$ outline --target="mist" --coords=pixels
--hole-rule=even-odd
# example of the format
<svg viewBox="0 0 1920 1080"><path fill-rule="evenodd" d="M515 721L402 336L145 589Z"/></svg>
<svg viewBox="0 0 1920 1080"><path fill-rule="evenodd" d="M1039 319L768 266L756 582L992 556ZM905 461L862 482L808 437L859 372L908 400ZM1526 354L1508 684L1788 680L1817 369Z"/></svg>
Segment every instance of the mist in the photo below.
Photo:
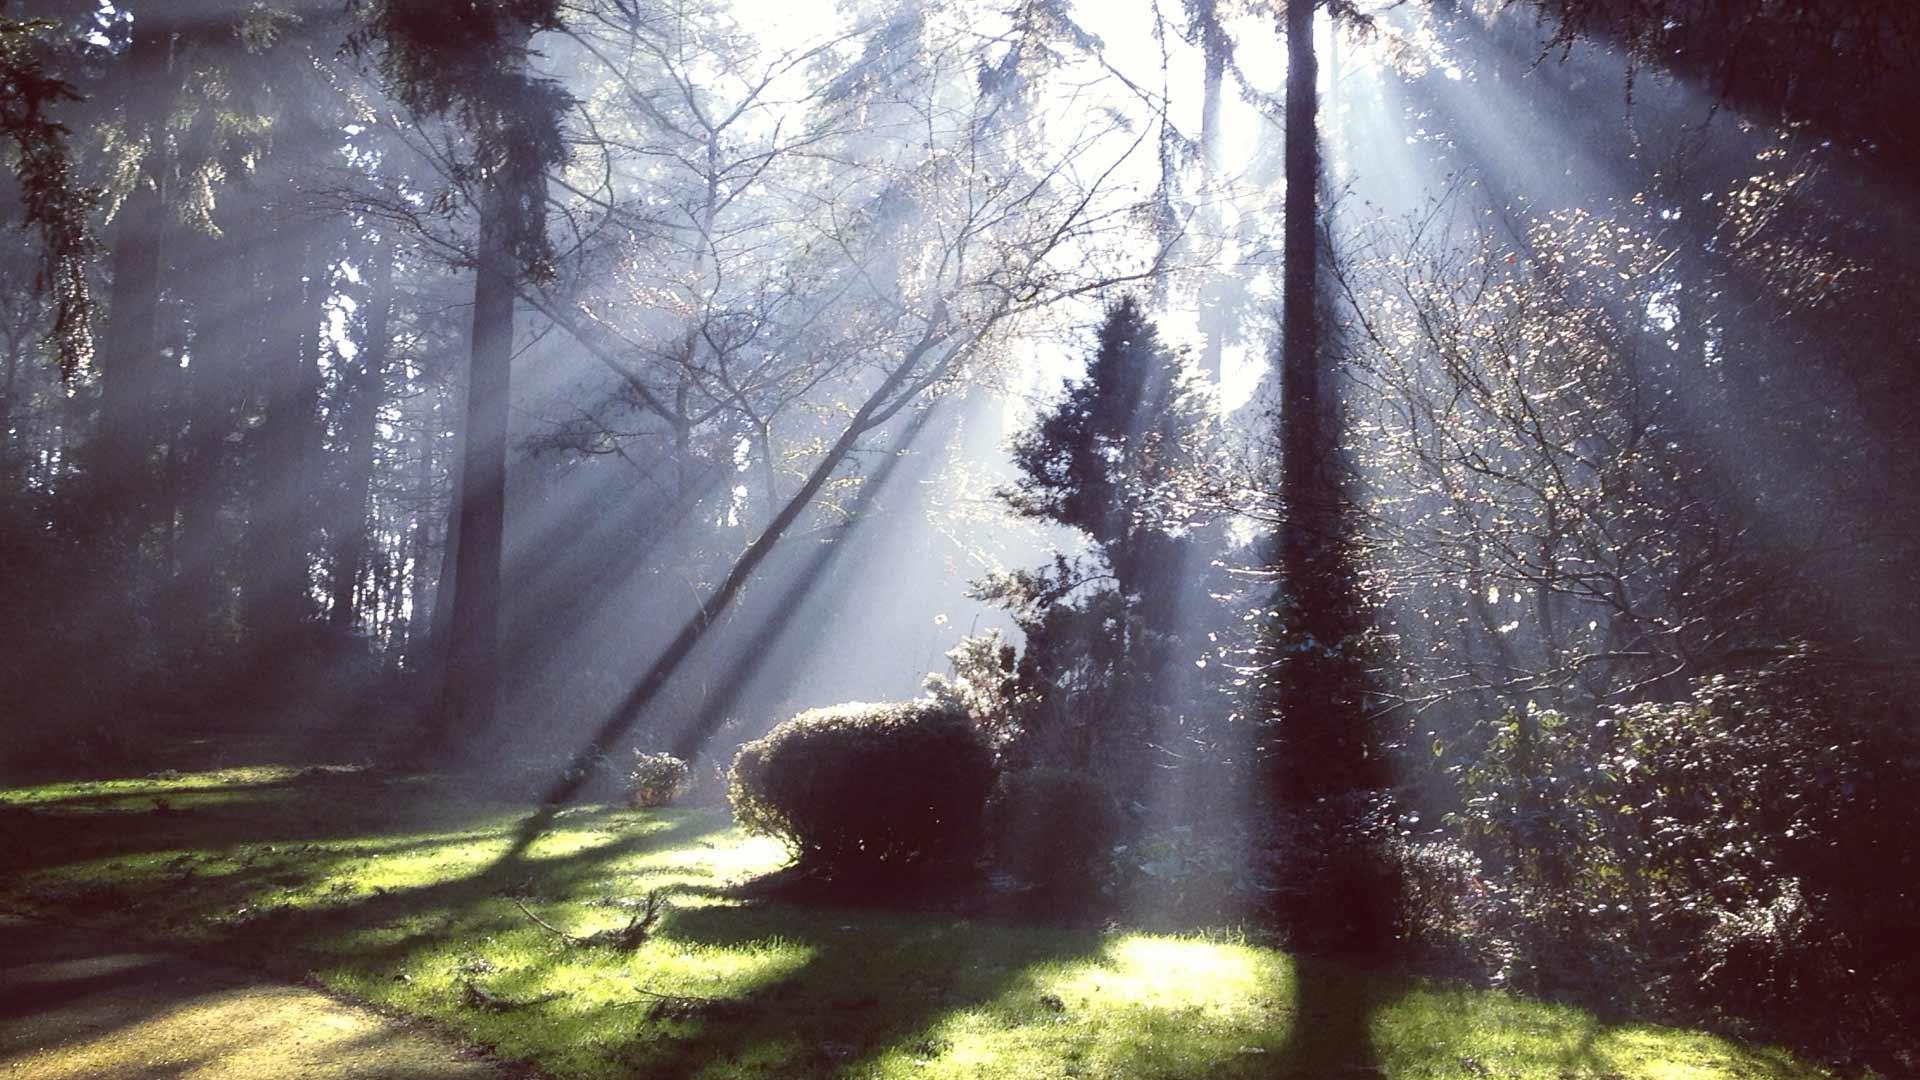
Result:
<svg viewBox="0 0 1920 1080"><path fill-rule="evenodd" d="M1900 0L1792 5L1626 0L836 2L17 0L0 3L0 207L0 780L22 785L137 783L255 768L492 799L461 877L417 886L533 901L575 814L725 845L760 878L677 884L715 911L823 903L1049 926L1241 934L1235 942L1780 1043L1831 1064L1911 1068L1913 977L1880 942L1920 909L1907 848L1920 623L1920 410L1915 410L1917 19ZM1338 1015L1325 1034L1256 1047L1307 1076L1323 1066L1422 1074L1373 1024L1397 1005L1298 983L1294 1013ZM918 1014L833 1061L943 1055L957 1038ZM633 949L658 930L666 893L629 905ZM605 939L563 930L519 908L565 950ZM749 845L773 838L787 862L761 867Z"/></svg>

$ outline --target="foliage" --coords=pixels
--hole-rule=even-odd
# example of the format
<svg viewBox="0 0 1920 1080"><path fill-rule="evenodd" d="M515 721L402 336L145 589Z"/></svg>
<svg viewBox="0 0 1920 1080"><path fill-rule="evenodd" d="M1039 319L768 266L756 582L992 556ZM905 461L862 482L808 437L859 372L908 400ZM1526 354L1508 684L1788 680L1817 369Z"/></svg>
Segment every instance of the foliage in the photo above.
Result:
<svg viewBox="0 0 1920 1080"><path fill-rule="evenodd" d="M976 584L976 595L1013 610L1027 642L1008 696L1026 757L1045 763L1137 776L1155 728L1201 703L1195 672L1206 668L1185 653L1206 651L1187 639L1203 579L1203 549L1196 532L1204 520L1202 489L1217 435L1205 391L1195 382L1185 357L1164 344L1137 300L1128 296L1108 308L1084 377L1068 381L1062 399L1013 442L1013 456L1021 476L1000 495L1016 512L1075 528L1094 544L1091 560L1057 556L1050 568L994 575Z"/></svg>
<svg viewBox="0 0 1920 1080"><path fill-rule="evenodd" d="M1126 910L1153 913L1164 920L1232 921L1259 907L1258 895L1273 886L1268 864L1255 856L1254 836L1263 831L1247 823L1212 817L1198 823L1167 824L1140 830L1108 851L1109 876L1118 902Z"/></svg>
<svg viewBox="0 0 1920 1080"><path fill-rule="evenodd" d="M1398 875L1398 905L1394 929L1412 967L1456 977L1483 977L1503 970L1510 959L1510 944L1501 935L1518 923L1509 891L1487 873L1483 861L1463 842L1442 836L1417 839L1405 832L1390 841L1391 861Z"/></svg>
<svg viewBox="0 0 1920 1080"><path fill-rule="evenodd" d="M946 653L950 674L929 674L924 682L927 694L941 704L963 711L971 717L997 748L1007 745L1018 733L1019 690L1016 675L1017 653L1013 645L1004 641L997 629L984 634L968 636Z"/></svg>
<svg viewBox="0 0 1920 1080"><path fill-rule="evenodd" d="M367 22L349 43L359 52L378 52L380 68L398 98L422 117L453 116L472 138L478 175L493 179L505 200L496 208L517 265L534 280L551 277L553 252L547 234L543 174L566 161L569 152L559 120L575 101L556 81L527 73L528 39L536 32L562 29L558 0L518 0L457 4L454 10L434 0L352 0Z"/></svg>
<svg viewBox="0 0 1920 1080"><path fill-rule="evenodd" d="M1050 520L1082 532L1102 547L1122 588L1137 593L1149 586L1161 543L1194 522L1198 467L1205 461L1208 425L1204 394L1190 378L1184 359L1167 347L1136 299L1128 295L1108 309L1084 377L1066 383L1064 398L1013 443L1013 459L1021 474L1004 498L1022 515Z"/></svg>
<svg viewBox="0 0 1920 1080"><path fill-rule="evenodd" d="M628 775L627 803L635 808L657 808L669 805L685 791L690 781L691 770L688 763L670 754L636 751L634 761Z"/></svg>
<svg viewBox="0 0 1920 1080"><path fill-rule="evenodd" d="M526 770L524 776L528 794L539 797L551 787L556 776L566 781L575 793L574 798L614 797L616 786L625 780L619 764L613 755L594 749L586 752L569 754L550 753Z"/></svg>
<svg viewBox="0 0 1920 1080"><path fill-rule="evenodd" d="M998 864L1051 898L1087 898L1099 888L1106 876L1110 850L1121 835L1122 815L1106 785L1087 773L1052 767L1039 766L1007 772L1002 778L989 809L988 821Z"/></svg>
<svg viewBox="0 0 1920 1080"><path fill-rule="evenodd" d="M730 773L729 797L737 820L748 830L782 839L802 866L839 876L894 872L928 861L965 855L974 850L998 767L988 741L965 711L930 700L881 704L857 703L803 712L741 748Z"/></svg>
<svg viewBox="0 0 1920 1080"><path fill-rule="evenodd" d="M1485 753L1461 767L1467 802L1451 822L1512 890L1517 906L1504 928L1513 958L1505 977L1523 985L1556 986L1685 1008L1715 1007L1776 1026L1800 1024L1806 996L1847 1004L1845 1022L1826 1011L1806 1037L1855 1053L1884 1025L1902 1023L1900 1002L1914 1001L1913 976L1879 944L1892 928L1920 918L1919 864L1904 837L1920 824L1920 815L1887 781L1914 766L1911 747L1890 739L1875 716L1887 703L1869 675L1802 649L1785 649L1763 667L1700 680L1686 699L1626 706L1594 717L1541 710L1504 716Z"/></svg>
<svg viewBox="0 0 1920 1080"><path fill-rule="evenodd" d="M1395 858L1396 842L1404 831L1394 811L1395 791L1351 788L1343 792L1326 794L1305 805L1281 803L1259 839L1256 864L1262 874L1256 881L1264 893L1263 913L1285 934L1291 948L1378 964L1393 959L1405 943L1395 932L1404 909L1402 868Z"/></svg>
<svg viewBox="0 0 1920 1080"><path fill-rule="evenodd" d="M40 232L43 266L36 286L52 296L55 311L52 337L57 347L62 378L70 380L93 355L93 303L87 268L94 249L87 218L98 196L77 179L67 142L68 128L47 116L48 107L81 98L72 85L46 72L39 38L53 26L44 20L23 21L0 13L0 135L12 143L17 155L14 166L25 226Z"/></svg>

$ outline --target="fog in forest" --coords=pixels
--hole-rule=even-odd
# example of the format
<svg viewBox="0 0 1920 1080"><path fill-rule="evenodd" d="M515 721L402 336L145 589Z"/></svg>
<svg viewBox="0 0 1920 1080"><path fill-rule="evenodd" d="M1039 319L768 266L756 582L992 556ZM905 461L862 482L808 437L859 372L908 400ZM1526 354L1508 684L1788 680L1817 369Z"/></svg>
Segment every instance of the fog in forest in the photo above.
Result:
<svg viewBox="0 0 1920 1080"><path fill-rule="evenodd" d="M0 264L0 776L63 782L272 761L441 778L529 812L490 874L537 850L559 807L640 798L646 763L672 755L670 795L786 841L797 870L840 885L932 858L933 840L817 841L790 800L893 807L874 775L941 793L967 776L966 749L881 750L886 733L957 716L984 761L978 794L927 812L935 834L985 822L956 858L1056 918L1257 928L1283 947L1786 1044L1836 1064L1913 1069L1914 974L1883 943L1920 912L1911 799L1920 592L1920 308L1919 11L1902 0L992 0L262 0L0 1L0 124L7 148ZM856 730L877 741L824 750L782 784L777 748Z"/></svg>

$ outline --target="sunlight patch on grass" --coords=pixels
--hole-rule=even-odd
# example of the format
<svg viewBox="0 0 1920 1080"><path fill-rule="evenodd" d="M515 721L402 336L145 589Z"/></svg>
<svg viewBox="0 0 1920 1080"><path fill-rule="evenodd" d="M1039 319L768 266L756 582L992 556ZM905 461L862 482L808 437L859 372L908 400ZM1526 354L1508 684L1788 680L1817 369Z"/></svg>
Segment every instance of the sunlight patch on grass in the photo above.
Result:
<svg viewBox="0 0 1920 1080"><path fill-rule="evenodd" d="M1502 993L1410 983L1408 992L1377 1009L1370 1028L1380 1057L1392 1076L1437 1077L1476 1074L1546 1080L1609 1080L1623 1076L1653 1080L1727 1080L1731 1078L1767 1078L1771 1080L1822 1080L1837 1074L1772 1048L1749 1046L1706 1034L1648 1025L1609 1026L1575 1007L1526 1000Z"/></svg>
<svg viewBox="0 0 1920 1080"><path fill-rule="evenodd" d="M351 879L359 889L377 891L421 888L471 875L485 868L506 850L507 840L502 835L486 839L448 839L441 843L430 836L419 838L425 843L412 849L385 853L369 853L352 868ZM350 854L358 854L351 845L345 850Z"/></svg>
<svg viewBox="0 0 1920 1080"><path fill-rule="evenodd" d="M193 792L210 792L224 788L249 787L285 782L301 774L303 770L284 766L250 766L189 773L163 773L148 777L105 780L77 780L0 789L0 806L35 807L80 800L109 802L116 797L133 797L142 799Z"/></svg>
<svg viewBox="0 0 1920 1080"><path fill-rule="evenodd" d="M1283 958L1271 951L1189 937L1134 935L1112 940L1099 960L1037 974L1036 981L1062 998L1106 1002L1118 1006L1241 1011L1287 985L1291 975Z"/></svg>
<svg viewBox="0 0 1920 1080"><path fill-rule="evenodd" d="M892 1046L878 1060L881 1074L891 1076L1175 1076L1260 1075L1270 1066L1269 1056L1287 1039L1290 1021L1286 1013L1290 970L1285 956L1248 946L1195 937L1133 934L1107 939L1095 954L1082 959L1036 963L1021 971L1010 987L985 1005L954 1012L919 1035Z"/></svg>

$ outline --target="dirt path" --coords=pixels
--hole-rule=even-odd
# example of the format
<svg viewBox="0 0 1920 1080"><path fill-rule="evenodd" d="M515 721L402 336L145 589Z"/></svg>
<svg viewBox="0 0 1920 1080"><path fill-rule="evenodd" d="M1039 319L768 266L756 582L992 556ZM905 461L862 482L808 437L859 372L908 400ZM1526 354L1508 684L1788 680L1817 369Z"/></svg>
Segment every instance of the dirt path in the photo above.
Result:
<svg viewBox="0 0 1920 1080"><path fill-rule="evenodd" d="M520 1074L463 1052L435 1036L312 990L182 955L128 946L85 932L0 915L0 1080L237 1080L241 1078L311 1078L315 1080L503 1080Z"/></svg>

